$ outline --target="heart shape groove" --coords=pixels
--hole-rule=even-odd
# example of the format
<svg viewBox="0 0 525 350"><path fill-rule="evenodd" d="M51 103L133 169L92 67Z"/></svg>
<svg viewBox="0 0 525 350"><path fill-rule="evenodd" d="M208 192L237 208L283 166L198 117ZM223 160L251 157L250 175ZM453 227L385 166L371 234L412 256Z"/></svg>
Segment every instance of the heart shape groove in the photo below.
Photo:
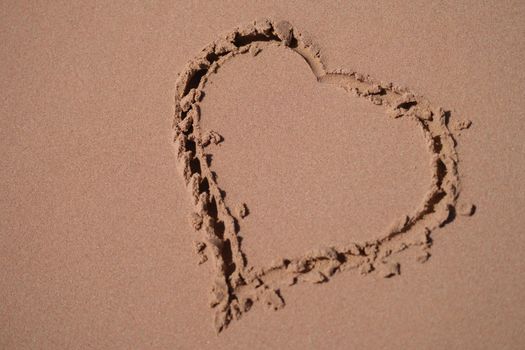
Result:
<svg viewBox="0 0 525 350"><path fill-rule="evenodd" d="M190 224L202 237L194 243L201 263L211 258L215 269L215 276L212 287L210 305L215 311L214 326L218 333L224 330L233 319L237 319L259 300L276 310L284 306L282 288L303 282L316 283L327 282L335 273L358 269L363 275L377 270L386 278L400 274L400 264L392 260L396 253L418 246L422 251L417 261L424 262L429 258L432 232L453 220L457 214L472 215L476 208L470 204L458 205L460 190L455 134L470 126L470 120L451 122L451 113L440 108L434 108L423 96L417 95L405 88L379 82L366 75L344 70L328 71L321 60L320 51L304 33L300 33L289 22L263 19L235 29L206 46L194 59L190 60L178 78L176 84L175 109L173 124L173 140L179 170L190 193L193 210L190 216ZM205 150L210 144L222 142L222 137L214 131L202 131L200 125L201 115L199 105L203 98L206 85L211 75L217 73L221 66L238 55L249 54L254 55L269 45L282 47L298 54L304 59L319 82L333 85L386 108L386 114L393 118L413 118L422 129L431 158L432 176L430 187L417 209L393 223L382 236L369 241L312 250L299 257L280 259L265 267L250 266L247 257L241 249L240 224L247 211L246 205L231 209L225 201L225 193L218 187L216 174L211 170L211 159Z"/></svg>

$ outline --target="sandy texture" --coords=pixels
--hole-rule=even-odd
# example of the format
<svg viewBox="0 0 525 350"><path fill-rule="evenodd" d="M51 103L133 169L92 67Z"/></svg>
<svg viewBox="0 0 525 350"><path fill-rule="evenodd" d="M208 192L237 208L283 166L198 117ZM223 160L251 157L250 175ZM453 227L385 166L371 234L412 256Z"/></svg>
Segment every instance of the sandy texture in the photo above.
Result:
<svg viewBox="0 0 525 350"><path fill-rule="evenodd" d="M525 88L523 3L405 2L333 4L329 2L113 2L105 3L39 3L5 2L1 4L2 74L1 135L2 139L0 253L0 347L10 349L42 348L46 349L211 348L215 349L276 348L521 349L525 341L521 327L525 320L523 212L524 197L523 92Z"/></svg>

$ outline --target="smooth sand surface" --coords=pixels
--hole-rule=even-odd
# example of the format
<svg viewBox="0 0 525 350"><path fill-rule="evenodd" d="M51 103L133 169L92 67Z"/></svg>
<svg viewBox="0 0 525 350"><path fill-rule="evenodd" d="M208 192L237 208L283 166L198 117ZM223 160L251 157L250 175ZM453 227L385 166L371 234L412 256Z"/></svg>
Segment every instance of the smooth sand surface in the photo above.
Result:
<svg viewBox="0 0 525 350"><path fill-rule="evenodd" d="M386 118L383 108L352 96L341 89L317 83L304 60L290 52L277 48L268 48L254 58L243 56L227 65L212 80L202 104L203 128L217 130L226 140L212 150L213 159L212 168L218 173L218 182L226 192L228 203L246 202L251 214L242 223L245 251L254 264L263 265L278 257L299 255L319 245L333 245L376 238L398 217L413 210L423 198L431 179L430 160L421 131L413 120Z"/></svg>
<svg viewBox="0 0 525 350"><path fill-rule="evenodd" d="M3 1L0 24L2 74L0 198L0 347L8 349L118 349L141 348L181 349L200 348L227 349L259 348L520 349L525 343L525 275L523 226L525 150L523 143L525 110L524 24L525 6L520 2L481 4L477 1L434 4L427 1L347 4L267 1L263 3L228 2L80 3L35 4ZM172 130L177 76L197 53L221 34L261 17L287 20L317 43L327 69L345 68L406 87L472 124L470 128L457 133L462 203L476 204L474 216L460 216L432 234L431 258L423 264L416 261L420 248L395 256L401 264L400 275L385 279L375 272L362 276L356 271L343 271L321 284L302 283L283 289L284 309L269 311L259 302L217 335L209 305L210 291L215 274L213 258L200 266L193 243L201 237L188 223L192 199L177 169ZM390 119L383 109L331 85L319 84L304 60L282 47L269 47L252 57L248 53L225 64L209 81L201 107L201 127L216 130L225 140L209 147L213 168L228 205L246 203L249 213L241 222L242 249L251 265L267 266L276 258L300 256L310 249L379 238L394 219L418 207L432 179L429 154L420 130L408 118Z"/></svg>

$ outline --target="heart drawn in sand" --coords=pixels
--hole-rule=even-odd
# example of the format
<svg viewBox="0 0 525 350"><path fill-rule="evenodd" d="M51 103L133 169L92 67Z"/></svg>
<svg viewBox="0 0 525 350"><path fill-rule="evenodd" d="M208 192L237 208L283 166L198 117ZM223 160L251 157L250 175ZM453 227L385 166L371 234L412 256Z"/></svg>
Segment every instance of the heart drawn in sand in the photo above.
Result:
<svg viewBox="0 0 525 350"><path fill-rule="evenodd" d="M429 258L432 232L453 220L456 214L472 215L475 208L470 204L458 205L460 183L455 139L453 133L469 127L469 121L451 122L451 113L431 106L428 100L401 87L378 82L366 75L344 70L328 71L321 60L319 50L306 35L297 31L289 22L263 19L233 30L205 47L194 59L190 60L179 76L176 84L175 111L173 123L173 139L178 166L191 197L192 211L189 217L191 225L201 236L194 246L201 263L210 260L214 264L215 272L210 295L210 306L215 310L214 325L219 333L234 319L238 319L257 302L262 302L270 308L278 309L284 306L283 289L302 282L323 283L339 272L358 269L363 275L378 270L385 278L400 274L400 265L391 258L397 253L414 247L422 250L418 260L422 262ZM218 69L236 56L247 54L255 55L267 46L277 46L294 52L304 58L319 82L334 85L347 91L357 97L366 99L377 105L384 106L387 118L413 118L422 129L431 158L432 180L423 201L416 209L394 222L383 234L372 240L363 242L350 242L346 245L315 249L299 257L283 258L264 267L251 266L241 247L239 234L243 217L248 214L246 206L231 208L224 199L224 192L219 188L206 151L208 145L221 142L223 138L215 132L201 129L201 114L199 105L211 75L219 73Z"/></svg>

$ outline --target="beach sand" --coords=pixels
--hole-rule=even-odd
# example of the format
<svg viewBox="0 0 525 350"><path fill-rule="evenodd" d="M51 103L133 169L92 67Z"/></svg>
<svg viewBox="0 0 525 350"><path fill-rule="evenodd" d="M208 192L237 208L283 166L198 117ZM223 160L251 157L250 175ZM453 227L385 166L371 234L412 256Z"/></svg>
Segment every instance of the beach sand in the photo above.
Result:
<svg viewBox="0 0 525 350"><path fill-rule="evenodd" d="M330 2L181 2L132 3L117 1L104 4L4 2L1 14L2 62L1 147L0 302L0 347L5 349L136 348L183 349L305 348L442 349L521 349L525 343L525 274L523 226L525 149L524 136L525 42L525 6L519 2L449 2L437 4L428 1L338 4Z"/></svg>

